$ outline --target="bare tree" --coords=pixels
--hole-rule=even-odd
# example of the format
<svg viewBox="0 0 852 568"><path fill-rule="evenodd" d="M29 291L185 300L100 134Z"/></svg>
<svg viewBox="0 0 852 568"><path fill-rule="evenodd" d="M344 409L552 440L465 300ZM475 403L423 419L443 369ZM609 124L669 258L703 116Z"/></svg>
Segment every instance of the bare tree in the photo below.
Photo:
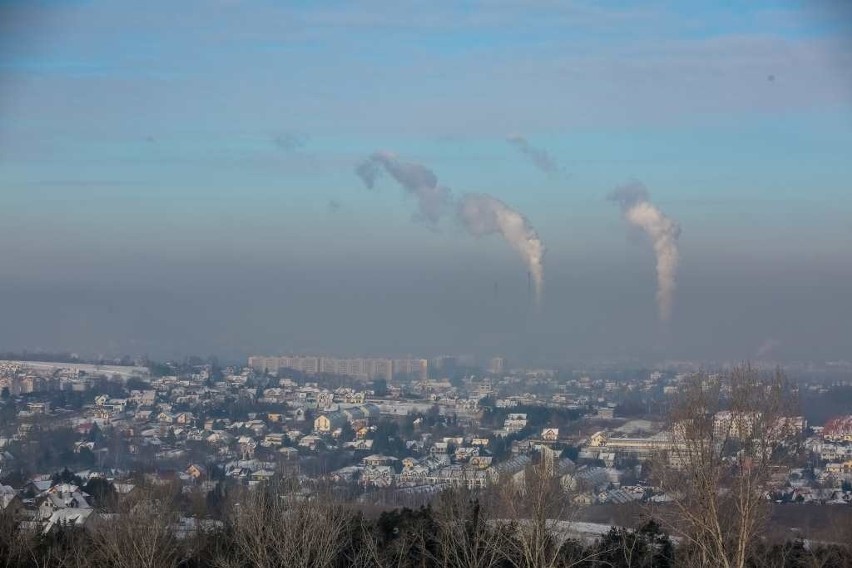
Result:
<svg viewBox="0 0 852 568"><path fill-rule="evenodd" d="M454 488L441 493L434 504L433 516L436 527L437 551L435 561L438 566L465 568L487 568L498 564L506 555L505 548L507 532L504 526L490 522L488 512L481 502L477 493L464 488Z"/></svg>
<svg viewBox="0 0 852 568"><path fill-rule="evenodd" d="M90 553L96 564L120 568L167 568L171 566L177 566L181 558L180 553L181 548L176 533L176 524L178 517L172 494L167 490L137 489L132 498L121 503L114 513L102 513L90 527L91 548Z"/></svg>
<svg viewBox="0 0 852 568"><path fill-rule="evenodd" d="M573 504L573 494L568 492L554 473L554 465L551 459L543 459L538 463L530 465L515 479L501 480L497 490L498 497L497 508L499 519L498 528L508 532L501 542L506 561L517 568L550 568L558 566L572 566L587 560L581 547L572 547L568 541L572 521L577 511Z"/></svg>
<svg viewBox="0 0 852 568"><path fill-rule="evenodd" d="M0 510L0 566L7 568L23 565L25 559L29 557L29 549L32 545L30 536L19 528L19 521L17 517L13 512L6 510Z"/></svg>
<svg viewBox="0 0 852 568"><path fill-rule="evenodd" d="M793 396L786 377L779 371L765 375L749 365L742 365L723 375L712 376L701 373L691 378L677 396L670 413L671 444L667 451L656 460L655 471L659 485L673 498L673 510L666 520L671 530L688 544L683 549L685 565L728 568L744 568L768 515L769 502L767 496L772 473L790 455L795 453L798 428L793 416Z"/></svg>
<svg viewBox="0 0 852 568"><path fill-rule="evenodd" d="M266 484L261 487L246 491L232 507L229 522L235 545L239 558L224 559L223 564L231 566L246 565L261 568L268 568L284 566L298 568L329 567L334 565L349 548L348 544L355 517L346 506L333 502L327 495L302 493L294 481L286 480Z"/></svg>

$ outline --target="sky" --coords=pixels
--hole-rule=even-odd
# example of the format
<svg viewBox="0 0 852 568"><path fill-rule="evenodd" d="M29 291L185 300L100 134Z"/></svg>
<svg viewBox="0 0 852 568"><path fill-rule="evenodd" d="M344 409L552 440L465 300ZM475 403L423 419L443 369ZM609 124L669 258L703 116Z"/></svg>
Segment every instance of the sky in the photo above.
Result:
<svg viewBox="0 0 852 568"><path fill-rule="evenodd" d="M43 349L91 354L166 357L215 354L223 357L300 352L374 355L501 354L520 364L550 365L600 361L727 360L827 361L852 358L852 9L841 0L726 2L609 2L605 1L363 2L0 0L0 350ZM419 185L407 187L381 166L373 188L366 188L354 170L376 152L427 169L447 192L446 212L433 223L418 210ZM453 212L466 196L484 194L516 213L515 232L489 217L486 232L476 231ZM529 267L512 236L543 242L543 296L538 304L530 297ZM651 214L644 222L606 197L618 188L642 185ZM656 271L660 255L675 263L662 277Z"/></svg>

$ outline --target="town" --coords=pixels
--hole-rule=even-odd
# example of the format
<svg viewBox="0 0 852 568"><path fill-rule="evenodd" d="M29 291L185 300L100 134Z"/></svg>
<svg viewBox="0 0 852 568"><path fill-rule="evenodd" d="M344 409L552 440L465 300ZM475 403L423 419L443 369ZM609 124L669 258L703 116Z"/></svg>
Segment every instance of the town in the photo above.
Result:
<svg viewBox="0 0 852 568"><path fill-rule="evenodd" d="M287 477L308 489L321 482L358 501L384 507L423 506L447 488L482 489L502 483L522 483L530 465L543 463L579 509L604 510L611 520L613 509L633 503L667 502L672 496L650 476L651 463L677 445L664 411L692 372L675 370L583 372L540 369L511 369L497 356L478 369L474 361L454 357L391 359L352 359L294 356L286 357L251 357L244 366L224 366L194 358L180 363L101 364L4 361L0 366L0 508L46 533L65 523L83 526L95 518L105 490L119 498L141 487L174 484L185 494L211 505L231 487L250 487ZM804 450L773 472L766 499L781 507L802 504L843 507L852 503L852 416L833 416L819 424L810 424L803 414L784 417ZM832 389L849 389L849 382L798 382L799 397L831 396ZM720 411L713 417L716 429L732 416ZM181 512L190 520L194 511Z"/></svg>

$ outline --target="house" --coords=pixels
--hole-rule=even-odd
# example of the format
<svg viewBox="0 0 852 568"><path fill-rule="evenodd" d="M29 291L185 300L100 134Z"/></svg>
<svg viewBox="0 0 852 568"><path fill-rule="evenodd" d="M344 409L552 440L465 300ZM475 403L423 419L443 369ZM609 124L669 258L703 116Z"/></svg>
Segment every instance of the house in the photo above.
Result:
<svg viewBox="0 0 852 568"><path fill-rule="evenodd" d="M174 422L181 425L191 425L194 421L194 415L190 412L182 412L177 414L174 418Z"/></svg>
<svg viewBox="0 0 852 568"><path fill-rule="evenodd" d="M200 464L192 464L186 469L186 474L190 476L193 480L197 481L201 479L206 478L207 474L206 467Z"/></svg>
<svg viewBox="0 0 852 568"><path fill-rule="evenodd" d="M503 479L511 478L519 472L523 471L532 461L531 457L527 455L517 455L492 467L488 471L489 475L495 483Z"/></svg>
<svg viewBox="0 0 852 568"><path fill-rule="evenodd" d="M607 436L605 432L601 431L593 433L589 440L589 446L594 447L598 447L605 446L607 441Z"/></svg>
<svg viewBox="0 0 852 568"><path fill-rule="evenodd" d="M601 407L597 409L596 416L603 419L614 419L614 408L608 407Z"/></svg>
<svg viewBox="0 0 852 568"><path fill-rule="evenodd" d="M338 411L321 414L314 420L314 431L321 433L329 433L339 428L348 423L346 416L342 413Z"/></svg>
<svg viewBox="0 0 852 568"><path fill-rule="evenodd" d="M255 419L249 421L245 423L245 427L251 430L257 436L264 436L267 431L267 425L261 420Z"/></svg>
<svg viewBox="0 0 852 568"><path fill-rule="evenodd" d="M206 439L206 443L213 445L226 445L230 444L233 440L233 436L230 434L222 430L217 431L213 431Z"/></svg>
<svg viewBox="0 0 852 568"><path fill-rule="evenodd" d="M298 445L312 450L316 450L317 446L323 441L319 436L313 435L307 435L299 440Z"/></svg>
<svg viewBox="0 0 852 568"><path fill-rule="evenodd" d="M395 473L391 465L374 465L365 467L361 475L361 482L365 485L372 485L378 487L388 487L392 485L394 481Z"/></svg>
<svg viewBox="0 0 852 568"><path fill-rule="evenodd" d="M332 481L346 483L350 483L356 480L360 475L363 469L361 466L348 466L330 473L329 477Z"/></svg>
<svg viewBox="0 0 852 568"><path fill-rule="evenodd" d="M58 527L71 527L83 528L89 525L93 516L93 509L89 508L66 508L53 511L45 523L43 531L45 535Z"/></svg>
<svg viewBox="0 0 852 568"><path fill-rule="evenodd" d="M356 440L349 442L344 443L342 447L355 450L371 450L373 445L373 440L363 439L356 439Z"/></svg>
<svg viewBox="0 0 852 568"><path fill-rule="evenodd" d="M326 391L324 391L317 394L316 398L317 408L326 410L332 408L333 400L333 393Z"/></svg>
<svg viewBox="0 0 852 568"><path fill-rule="evenodd" d="M852 474L852 460L847 461L835 463L830 463L826 464L825 469L826 473L833 475L841 475Z"/></svg>
<svg viewBox="0 0 852 568"><path fill-rule="evenodd" d="M399 460L397 458L390 456L386 456L379 454L374 454L364 458L363 462L365 466L374 466L389 465Z"/></svg>
<svg viewBox="0 0 852 568"><path fill-rule="evenodd" d="M163 424L171 424L175 422L175 417L171 413L163 411L157 415L157 421Z"/></svg>
<svg viewBox="0 0 852 568"><path fill-rule="evenodd" d="M130 400L139 406L153 406L156 401L156 391L152 390L133 390L130 394Z"/></svg>
<svg viewBox="0 0 852 568"><path fill-rule="evenodd" d="M459 446L456 450L454 455L457 461L464 461L479 455L479 447L471 446Z"/></svg>
<svg viewBox="0 0 852 568"><path fill-rule="evenodd" d="M88 496L79 489L76 485L65 483L61 483L52 487L37 497L36 503L38 507L38 517L41 519L49 519L54 511L62 509L90 509L91 507L86 499Z"/></svg>
<svg viewBox="0 0 852 568"><path fill-rule="evenodd" d="M518 432L527 426L527 413L509 413L504 422L504 429L511 433Z"/></svg>
<svg viewBox="0 0 852 568"><path fill-rule="evenodd" d="M17 492L12 487L0 484L0 511L17 515L23 508L23 503Z"/></svg>
<svg viewBox="0 0 852 568"><path fill-rule="evenodd" d="M154 411L148 410L137 410L134 415L134 419L138 422L143 423L150 421Z"/></svg>
<svg viewBox="0 0 852 568"><path fill-rule="evenodd" d="M430 471L427 466L421 464L415 463L416 464L404 465L402 472L399 475L399 479L401 483L415 483L420 484L424 483Z"/></svg>
<svg viewBox="0 0 852 568"><path fill-rule="evenodd" d="M559 428L546 428L542 430L541 436L542 440L547 441L553 442L558 440L559 436Z"/></svg>
<svg viewBox="0 0 852 568"><path fill-rule="evenodd" d="M271 433L266 435L262 444L267 447L279 447L283 446L284 442L287 437L285 433Z"/></svg>
<svg viewBox="0 0 852 568"><path fill-rule="evenodd" d="M484 456L478 455L470 458L469 463L471 467L482 469L486 469L491 466L493 460L493 456Z"/></svg>
<svg viewBox="0 0 852 568"><path fill-rule="evenodd" d="M250 482L261 482L268 481L274 477L275 473L274 471L265 469L258 469L260 470L253 471L250 475Z"/></svg>

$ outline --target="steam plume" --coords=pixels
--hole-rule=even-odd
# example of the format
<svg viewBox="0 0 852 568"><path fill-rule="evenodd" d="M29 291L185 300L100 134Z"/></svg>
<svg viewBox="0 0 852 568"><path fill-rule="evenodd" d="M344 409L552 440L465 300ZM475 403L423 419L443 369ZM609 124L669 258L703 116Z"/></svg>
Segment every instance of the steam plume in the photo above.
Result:
<svg viewBox="0 0 852 568"><path fill-rule="evenodd" d="M458 219L472 235L477 236L500 233L509 245L519 253L526 264L534 283L536 303L540 303L543 289L543 259L545 248L538 234L523 215L498 199L486 194L469 193L464 195L458 203L457 209Z"/></svg>
<svg viewBox="0 0 852 568"><path fill-rule="evenodd" d="M657 287L657 300L660 320L668 321L671 317L676 286L676 274L679 257L677 243L681 230L678 223L665 215L649 201L648 192L640 182L632 182L624 186L618 188L609 194L608 198L621 206L623 216L627 222L645 232L652 241L656 257Z"/></svg>
<svg viewBox="0 0 852 568"><path fill-rule="evenodd" d="M521 255L527 266L530 277L534 283L536 304L540 303L543 286L543 271L542 260L545 249L538 235L524 216L498 199L486 194L466 193L456 204L456 219L471 234L477 237L497 233L501 234L507 243ZM388 152L376 152L356 167L355 172L368 188L373 188L377 178L384 170L409 192L419 199L419 217L433 224L437 223L454 200L449 189L439 184L437 176L428 168L420 164L400 161L396 155Z"/></svg>
<svg viewBox="0 0 852 568"><path fill-rule="evenodd" d="M356 173L362 180L368 188L373 188L381 167L403 187L408 192L417 198L419 211L418 218L435 225L443 215L452 201L451 191L447 188L438 184L437 176L425 166L415 163L404 162L398 159L396 155L388 152L377 152L356 167Z"/></svg>
<svg viewBox="0 0 852 568"><path fill-rule="evenodd" d="M561 168L550 154L546 150L532 146L525 137L518 135L507 136L507 142L513 146L533 162L536 168L549 175L555 175L563 172Z"/></svg>
<svg viewBox="0 0 852 568"><path fill-rule="evenodd" d="M355 166L355 172L369 190L375 188L375 182L380 173L379 166L375 161L369 159Z"/></svg>

